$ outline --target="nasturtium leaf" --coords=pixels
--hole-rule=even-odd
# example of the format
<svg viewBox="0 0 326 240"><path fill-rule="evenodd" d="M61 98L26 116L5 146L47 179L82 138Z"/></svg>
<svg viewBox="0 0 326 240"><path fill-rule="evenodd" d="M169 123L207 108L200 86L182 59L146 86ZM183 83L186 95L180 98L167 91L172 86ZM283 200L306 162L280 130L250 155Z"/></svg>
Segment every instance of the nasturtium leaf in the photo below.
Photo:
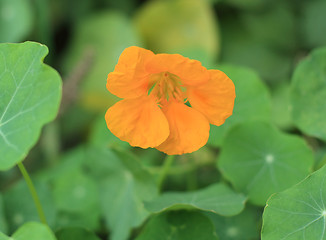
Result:
<svg viewBox="0 0 326 240"><path fill-rule="evenodd" d="M135 22L137 28L150 49L157 53L178 53L190 58L200 60L205 67L210 66L217 56L219 52L219 44L217 20L214 15L208 1L187 0L161 1L150 1L145 4L136 15Z"/></svg>
<svg viewBox="0 0 326 240"><path fill-rule="evenodd" d="M8 237L0 233L0 240L57 240L55 236L51 230L48 226L38 222L28 222L23 225L10 237Z"/></svg>
<svg viewBox="0 0 326 240"><path fill-rule="evenodd" d="M61 229L58 231L56 233L57 240L101 240L95 234L83 228L73 227L69 227L71 228L65 228Z"/></svg>
<svg viewBox="0 0 326 240"><path fill-rule="evenodd" d="M299 63L295 70L292 80L291 87L291 93L292 115L294 123L305 133L326 141L326 108L325 104L326 94L326 47L313 51L311 55Z"/></svg>
<svg viewBox="0 0 326 240"><path fill-rule="evenodd" d="M58 211L57 213L55 225L55 229L60 229L70 227L83 227L88 229L89 230L98 230L100 227L100 219L101 215L100 210L98 207L96 207L92 209L85 209L82 211L78 212L62 211Z"/></svg>
<svg viewBox="0 0 326 240"><path fill-rule="evenodd" d="M312 169L314 161L312 151L307 145L303 139L297 136L282 133L271 124L262 122L247 122L234 127L230 131L223 144L221 154L218 160L218 167L222 173L222 175L232 183L234 187L248 195L249 201L257 205L264 205L269 196L273 193L281 191L297 183L307 176Z"/></svg>
<svg viewBox="0 0 326 240"><path fill-rule="evenodd" d="M24 40L31 31L33 26L33 10L32 6L31 1L27 0L0 0L0 42L18 42Z"/></svg>
<svg viewBox="0 0 326 240"><path fill-rule="evenodd" d="M226 216L230 216L235 215L239 213L244 209L244 205L246 198L242 194L238 194L233 191L223 183L218 183L205 188L191 192L175 192L165 193L149 202L145 202L146 209L150 211L155 213L160 212L167 210L186 209L197 209L216 213L222 215Z"/></svg>
<svg viewBox="0 0 326 240"><path fill-rule="evenodd" d="M262 240L269 240L282 239L286 240L309 239L315 239L326 240L326 234L326 166L317 171L298 184L282 192L274 194L268 201L264 211L263 217Z"/></svg>
<svg viewBox="0 0 326 240"><path fill-rule="evenodd" d="M226 217L215 214L214 213L206 212L205 215L208 216L215 226L216 232L220 239L227 240L248 240L259 239L259 233L260 235L259 229L261 212L255 208L251 207L250 208L246 207L246 209L238 215L230 217Z"/></svg>
<svg viewBox="0 0 326 240"><path fill-rule="evenodd" d="M258 120L269 121L271 117L271 100L270 95L266 86L255 72L247 68L229 65L219 66L218 69L223 71L231 78L235 85L236 92L236 96L233 113L225 122L224 124L218 127L216 126L211 126L210 136L208 142L210 144L214 146L220 146L228 130L233 126L239 123L249 120Z"/></svg>
<svg viewBox="0 0 326 240"><path fill-rule="evenodd" d="M108 11L102 11L79 22L74 33L71 44L63 63L63 72L68 75L73 73L76 68L83 73L81 81L81 88L78 94L78 100L81 105L88 110L101 113L116 102L118 98L108 92L105 86L108 73L114 70L114 68L122 51L127 47L141 44L136 32L133 28L130 19L118 12Z"/></svg>
<svg viewBox="0 0 326 240"><path fill-rule="evenodd" d="M193 211L170 211L168 212L164 212L153 216L146 225L136 240L167 240L165 239L174 240L188 240L192 239L209 240L219 240L215 232L211 221L205 216L202 213Z"/></svg>
<svg viewBox="0 0 326 240"><path fill-rule="evenodd" d="M89 177L79 169L71 169L70 172L57 178L53 183L53 193L55 202L58 209L71 212L82 212L88 209L89 210L99 208L99 196L98 187L93 179Z"/></svg>
<svg viewBox="0 0 326 240"><path fill-rule="evenodd" d="M108 227L112 231L111 238L113 240L124 240L128 238L131 229L140 225L148 217L149 213L144 207L143 201L149 201L157 195L158 191L154 177L140 165L142 164L130 154L121 151L118 155L122 164L121 169L117 169L109 174L107 174L107 177L101 181L100 188L102 211ZM110 161L110 158L105 160Z"/></svg>
<svg viewBox="0 0 326 240"><path fill-rule="evenodd" d="M0 232L5 233L7 233L8 225L7 227L7 222L5 218L4 209L4 204L2 194L0 194Z"/></svg>
<svg viewBox="0 0 326 240"><path fill-rule="evenodd" d="M33 200L25 181L22 180L12 187L7 191L3 193L5 209L5 213L7 217L9 228L9 232L13 232L18 228L24 223L30 221L39 221L39 217ZM45 214L47 221L50 226L54 225L56 214L56 210L53 199L52 194L48 185L44 182L34 181L35 187L37 192Z"/></svg>
<svg viewBox="0 0 326 240"><path fill-rule="evenodd" d="M55 118L59 106L61 95L61 80L59 74L52 68L42 63L43 58L47 55L48 51L47 47L38 43L32 42L27 42L19 44L0 44L0 90L0 150L1 154L0 161L0 170L8 170L23 159L38 139L42 126Z"/></svg>

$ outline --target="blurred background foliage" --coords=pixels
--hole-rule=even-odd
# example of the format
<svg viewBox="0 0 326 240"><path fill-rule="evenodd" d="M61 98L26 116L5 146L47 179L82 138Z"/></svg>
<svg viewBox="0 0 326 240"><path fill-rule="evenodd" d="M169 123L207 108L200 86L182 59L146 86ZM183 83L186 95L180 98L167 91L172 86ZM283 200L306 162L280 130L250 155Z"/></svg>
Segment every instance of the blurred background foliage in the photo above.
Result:
<svg viewBox="0 0 326 240"><path fill-rule="evenodd" d="M292 102L290 97L300 98L300 74L291 81L295 67L314 49L326 45L326 4L324 0L289 1L273 0L155 0L151 1L133 0L0 0L0 42L19 42L30 40L46 44L50 51L44 62L57 69L63 78L63 96L60 113L55 121L45 127L40 140L27 157L25 164L31 172L50 226L57 232L58 239L68 239L70 232L61 228L81 226L96 233L98 237L89 232L81 234L77 229L73 236L90 236L86 239L111 239L115 240L134 239L157 239L163 228L167 234L172 225L178 232L176 239L200 239L188 237L198 236L202 239L259 239L263 207L269 195L287 188L305 177L313 169L319 169L326 161L326 146L320 139L325 139L325 135L318 136L314 120L308 123L299 111L301 106ZM177 212L160 211L148 220L152 213L143 202L150 201L160 195L156 180L164 155L154 149L134 149L114 136L107 130L104 119L105 111L119 99L105 89L107 74L113 70L123 49L133 45L149 48L156 53L179 53L190 58L200 60L205 67L219 69L225 72L235 83L237 96L233 115L220 127L212 126L208 144L197 152L179 156L169 171L162 191L189 191L201 189L220 182L240 193L244 193L248 199L245 210L235 216L207 213L201 206L192 211L181 210ZM0 173L0 231L10 234L25 222L38 219L34 205L17 169ZM300 172L299 176L286 175L282 169L275 169L275 175L264 175L257 183L249 182L256 170L249 164L258 148L264 162L275 150L275 156L287 159L283 149L278 149L279 144L296 153L288 160L293 169ZM183 222L188 224L185 230L181 226ZM238 151L232 152L235 143ZM243 162L237 162L242 156ZM275 176L279 183L275 185ZM185 209L179 206L174 209Z"/></svg>

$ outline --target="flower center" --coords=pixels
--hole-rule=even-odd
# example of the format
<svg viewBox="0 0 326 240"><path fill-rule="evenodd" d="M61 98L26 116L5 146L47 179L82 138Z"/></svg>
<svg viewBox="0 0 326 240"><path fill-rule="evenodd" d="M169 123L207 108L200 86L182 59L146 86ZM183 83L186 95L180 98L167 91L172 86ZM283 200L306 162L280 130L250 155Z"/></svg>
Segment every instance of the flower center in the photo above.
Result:
<svg viewBox="0 0 326 240"><path fill-rule="evenodd" d="M168 72L160 72L162 73L152 74L150 78L151 86L149 90L149 95L154 96L157 100L160 105L164 105L165 104L169 101L174 100L180 102L184 102L185 96L184 92L184 88L183 88L179 77L175 75Z"/></svg>

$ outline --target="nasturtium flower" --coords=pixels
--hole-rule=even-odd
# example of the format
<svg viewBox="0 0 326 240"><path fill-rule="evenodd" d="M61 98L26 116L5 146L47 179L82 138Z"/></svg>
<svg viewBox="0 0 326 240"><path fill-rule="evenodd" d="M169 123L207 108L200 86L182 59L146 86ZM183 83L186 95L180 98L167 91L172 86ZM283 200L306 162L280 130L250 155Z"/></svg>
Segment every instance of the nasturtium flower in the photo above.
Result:
<svg viewBox="0 0 326 240"><path fill-rule="evenodd" d="M109 73L107 80L107 89L113 94L123 99L108 109L105 118L109 130L120 139L127 142L132 146L137 146L143 148L155 148L169 155L181 154L194 152L206 144L209 136L210 124L222 125L228 117L232 115L235 96L235 88L233 82L222 72L218 70L207 70L199 61L189 59L178 54L156 54L143 48L132 46L123 51L113 72Z"/></svg>

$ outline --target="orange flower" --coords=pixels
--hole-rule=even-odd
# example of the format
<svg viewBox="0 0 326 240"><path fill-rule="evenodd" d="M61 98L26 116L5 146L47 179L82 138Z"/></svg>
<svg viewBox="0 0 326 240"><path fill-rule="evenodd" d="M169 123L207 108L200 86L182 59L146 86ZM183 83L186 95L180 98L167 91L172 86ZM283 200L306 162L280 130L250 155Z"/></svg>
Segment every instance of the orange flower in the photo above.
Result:
<svg viewBox="0 0 326 240"><path fill-rule="evenodd" d="M170 155L189 153L197 150L206 144L209 136L209 123L219 126L232 114L235 96L235 90L233 82L222 72L218 70L208 70L198 61L189 59L178 54L157 54L145 49L133 46L124 50L119 59L114 71L108 75L107 88L113 94L123 99L108 109L105 117L109 130L120 139L127 142L131 145L143 148L155 148ZM185 105L188 100L191 107Z"/></svg>

